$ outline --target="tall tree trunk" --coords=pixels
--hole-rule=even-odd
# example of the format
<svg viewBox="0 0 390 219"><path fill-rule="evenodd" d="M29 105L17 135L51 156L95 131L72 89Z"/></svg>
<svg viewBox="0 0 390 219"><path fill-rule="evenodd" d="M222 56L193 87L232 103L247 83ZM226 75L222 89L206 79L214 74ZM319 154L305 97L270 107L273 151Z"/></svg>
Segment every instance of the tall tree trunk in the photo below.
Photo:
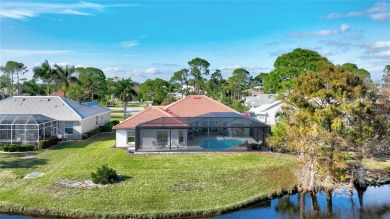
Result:
<svg viewBox="0 0 390 219"><path fill-rule="evenodd" d="M332 198L332 192L328 191L325 192L325 193L327 205L327 214L329 218L332 217L333 213Z"/></svg>
<svg viewBox="0 0 390 219"><path fill-rule="evenodd" d="M317 198L317 194L314 192L310 192L309 195L310 193L311 202L313 211L315 216L318 216L319 212L320 212L320 210Z"/></svg>
<svg viewBox="0 0 390 219"><path fill-rule="evenodd" d="M20 73L16 72L17 80L17 96L19 96L19 91L20 87L19 80L19 74Z"/></svg>
<svg viewBox="0 0 390 219"><path fill-rule="evenodd" d="M298 195L299 211L299 218L305 218L305 208L306 204L305 199L305 193L301 192L299 192Z"/></svg>
<svg viewBox="0 0 390 219"><path fill-rule="evenodd" d="M123 106L124 120L127 118L127 101L124 101L123 103L124 105Z"/></svg>
<svg viewBox="0 0 390 219"><path fill-rule="evenodd" d="M47 90L47 96L50 96L50 91L49 82L48 80L46 84L47 88L46 87Z"/></svg>

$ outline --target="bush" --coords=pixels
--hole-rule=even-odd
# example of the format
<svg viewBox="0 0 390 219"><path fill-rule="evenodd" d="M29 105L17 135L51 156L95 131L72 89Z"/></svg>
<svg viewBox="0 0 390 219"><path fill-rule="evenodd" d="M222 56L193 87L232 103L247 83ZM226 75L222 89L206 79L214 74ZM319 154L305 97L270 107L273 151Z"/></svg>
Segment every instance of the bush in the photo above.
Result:
<svg viewBox="0 0 390 219"><path fill-rule="evenodd" d="M8 152L20 152L31 151L35 150L35 145L28 144L24 145L19 145L11 144L9 145L0 145L0 150Z"/></svg>
<svg viewBox="0 0 390 219"><path fill-rule="evenodd" d="M105 126L101 126L101 132L111 132L112 130L112 126L113 128L112 122L107 123Z"/></svg>
<svg viewBox="0 0 390 219"><path fill-rule="evenodd" d="M110 183L114 183L119 178L116 172L116 171L111 168L109 168L107 164L100 167L98 167L96 173L94 172L91 173L91 179L94 183L105 184Z"/></svg>
<svg viewBox="0 0 390 219"><path fill-rule="evenodd" d="M117 120L110 121L113 123L113 127L114 126L120 123L120 121L118 120Z"/></svg>
<svg viewBox="0 0 390 219"><path fill-rule="evenodd" d="M52 137L45 139L39 140L38 147L40 149L45 149L57 144L59 140L56 136L52 136Z"/></svg>
<svg viewBox="0 0 390 219"><path fill-rule="evenodd" d="M87 139L95 135L96 135L101 132L102 128L100 127L97 128L89 132L84 133L82 137L83 139Z"/></svg>

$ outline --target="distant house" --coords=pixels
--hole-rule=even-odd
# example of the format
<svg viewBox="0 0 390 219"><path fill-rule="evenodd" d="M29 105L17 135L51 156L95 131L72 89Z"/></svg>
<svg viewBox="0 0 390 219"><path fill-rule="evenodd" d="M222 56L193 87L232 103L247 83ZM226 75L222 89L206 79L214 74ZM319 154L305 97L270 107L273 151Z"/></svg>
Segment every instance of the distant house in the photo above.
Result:
<svg viewBox="0 0 390 219"><path fill-rule="evenodd" d="M0 122L0 141L10 141L14 142L18 140L25 142L31 142L59 134L68 133L68 139L82 139L83 134L108 123L111 118L111 110L101 106L94 102L80 104L74 101L58 96L16 96L0 100L0 115L4 116Z"/></svg>
<svg viewBox="0 0 390 219"><path fill-rule="evenodd" d="M195 91L194 87L190 85L182 85L177 91L168 93L168 95L172 95L176 99L181 99L187 96L185 94L186 92L193 93Z"/></svg>
<svg viewBox="0 0 390 219"><path fill-rule="evenodd" d="M249 107L252 108L258 107L262 105L271 103L275 101L276 95L274 94L257 94L259 95L251 96L247 96L245 99L245 100L244 104Z"/></svg>
<svg viewBox="0 0 390 219"><path fill-rule="evenodd" d="M250 96L254 96L258 95L263 94L263 87L261 86L256 86L254 87L243 91L245 92Z"/></svg>
<svg viewBox="0 0 390 219"><path fill-rule="evenodd" d="M58 90L60 91L57 91L51 94L50 96L54 96L65 97L65 95L64 91Z"/></svg>
<svg viewBox="0 0 390 219"><path fill-rule="evenodd" d="M253 108L251 108L248 112L251 116L256 118L260 121L270 125L275 125L277 121L276 122L276 117L277 113L281 111L281 108L283 104L283 102L279 100L277 100L270 103L264 104L260 106Z"/></svg>
<svg viewBox="0 0 390 219"><path fill-rule="evenodd" d="M163 151L186 150L194 151L203 149L210 146L209 141L228 140L232 145L236 141L244 141L261 142L265 144L265 133L269 130L269 126L253 118L244 116L236 111L204 95L190 95L167 106L151 106L127 119L114 127L116 131L116 147L128 147L132 150L137 151Z"/></svg>

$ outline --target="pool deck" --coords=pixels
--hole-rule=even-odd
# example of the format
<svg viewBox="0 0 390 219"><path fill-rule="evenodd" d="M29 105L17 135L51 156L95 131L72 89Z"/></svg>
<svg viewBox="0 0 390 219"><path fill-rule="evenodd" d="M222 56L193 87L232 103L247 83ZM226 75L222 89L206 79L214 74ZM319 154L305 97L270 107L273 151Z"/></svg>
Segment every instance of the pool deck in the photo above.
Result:
<svg viewBox="0 0 390 219"><path fill-rule="evenodd" d="M160 149L144 148L138 149L137 152L192 152L217 152L240 151L248 151L247 147L244 145L239 145L235 147L229 148L222 150L210 150L203 148L200 146L203 142L205 140L240 140L244 142L246 141L250 144L252 143L256 143L261 144L261 142L257 142L250 136L224 136L213 134L211 134L206 136L207 135L194 136L192 140L188 140L188 144L187 146L183 146L175 144L171 144L171 149L168 144L168 146Z"/></svg>

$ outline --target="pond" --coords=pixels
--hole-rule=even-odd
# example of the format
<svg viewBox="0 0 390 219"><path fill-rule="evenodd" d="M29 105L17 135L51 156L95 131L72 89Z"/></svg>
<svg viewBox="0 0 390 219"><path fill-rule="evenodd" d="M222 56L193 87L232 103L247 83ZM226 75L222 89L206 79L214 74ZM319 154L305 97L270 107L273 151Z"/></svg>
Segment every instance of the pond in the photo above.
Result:
<svg viewBox="0 0 390 219"><path fill-rule="evenodd" d="M373 218L390 218L390 184L378 187L368 187L366 191L364 192L361 206L357 192L355 192L351 195L348 191L335 193L333 196L331 208L327 203L324 193L320 193L317 197L318 202L317 209L317 218ZM220 216L210 217L214 219L233 219L238 218L242 219L261 218L312 218L315 213L313 209L313 203L311 197L307 194L302 198L297 194L292 195L288 195L268 201L261 202L256 206ZM12 215L0 215L0 219L38 219L35 217ZM302 202L302 206L298 205Z"/></svg>

